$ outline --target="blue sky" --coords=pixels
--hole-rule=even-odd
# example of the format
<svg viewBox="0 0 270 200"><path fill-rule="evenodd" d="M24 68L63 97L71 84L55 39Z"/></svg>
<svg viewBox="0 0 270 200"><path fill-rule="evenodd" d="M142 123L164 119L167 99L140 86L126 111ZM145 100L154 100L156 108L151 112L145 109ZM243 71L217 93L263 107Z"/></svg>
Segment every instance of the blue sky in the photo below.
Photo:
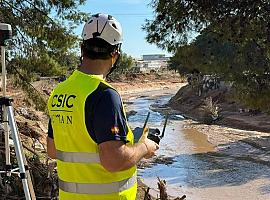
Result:
<svg viewBox="0 0 270 200"><path fill-rule="evenodd" d="M160 53L164 54L169 55L166 51L159 49L154 45L151 45L145 40L146 34L141 28L144 23L146 18L148 19L152 19L154 14L153 13L153 9L148 5L152 0L114 0L110 1L106 0L87 0L87 3L83 6L80 7L80 10L93 14L98 13L107 13L113 15L122 25L124 35L123 36L124 41L122 47L124 52L136 58L140 58L144 54L155 54ZM83 26L78 28L81 32Z"/></svg>

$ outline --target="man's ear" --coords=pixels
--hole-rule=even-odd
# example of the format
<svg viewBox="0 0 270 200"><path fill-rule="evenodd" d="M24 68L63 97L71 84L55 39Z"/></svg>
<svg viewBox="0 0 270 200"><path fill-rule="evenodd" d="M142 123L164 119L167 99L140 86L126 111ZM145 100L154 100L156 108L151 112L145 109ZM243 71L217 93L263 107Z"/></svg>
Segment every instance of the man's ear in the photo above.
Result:
<svg viewBox="0 0 270 200"><path fill-rule="evenodd" d="M116 61L120 55L120 52L119 51L115 51L111 53L112 58L114 61L115 63Z"/></svg>
<svg viewBox="0 0 270 200"><path fill-rule="evenodd" d="M116 50L112 52L111 55L113 57L121 55L119 54L121 53L117 50Z"/></svg>

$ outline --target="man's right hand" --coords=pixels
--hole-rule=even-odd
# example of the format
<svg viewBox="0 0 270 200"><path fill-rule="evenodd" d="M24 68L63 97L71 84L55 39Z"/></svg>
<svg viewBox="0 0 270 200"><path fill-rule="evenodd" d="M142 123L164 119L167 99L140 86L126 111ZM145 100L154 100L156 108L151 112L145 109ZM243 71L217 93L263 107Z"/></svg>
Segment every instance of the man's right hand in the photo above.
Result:
<svg viewBox="0 0 270 200"><path fill-rule="evenodd" d="M143 133L139 141L139 143L142 143L146 146L147 150L147 154L143 157L147 159L148 159L154 156L155 155L155 151L159 149L159 145L153 141L147 138L149 132L149 128L145 128L143 131Z"/></svg>

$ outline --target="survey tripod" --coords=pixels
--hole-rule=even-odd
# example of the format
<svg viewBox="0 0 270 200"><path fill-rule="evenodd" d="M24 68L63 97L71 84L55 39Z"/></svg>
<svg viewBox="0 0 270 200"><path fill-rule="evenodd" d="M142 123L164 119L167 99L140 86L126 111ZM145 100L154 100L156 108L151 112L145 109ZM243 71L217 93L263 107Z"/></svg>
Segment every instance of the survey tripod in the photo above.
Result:
<svg viewBox="0 0 270 200"><path fill-rule="evenodd" d="M5 53L6 41L12 38L12 33L11 26L8 24L0 23L0 39L1 53L2 75L2 88L3 96L0 97L0 121L3 125L4 129L5 141L5 150L6 166L6 170L0 172L2 174L6 174L6 176L10 176L13 174L18 174L22 182L25 196L26 200L35 200L36 198L34 192L32 183L29 171L27 166L25 157L23 153L22 143L21 143L15 120L13 110L12 103L12 99L6 96L6 72L5 57ZM10 156L10 144L9 139L10 133L11 133L18 165L18 168L12 169L11 161Z"/></svg>

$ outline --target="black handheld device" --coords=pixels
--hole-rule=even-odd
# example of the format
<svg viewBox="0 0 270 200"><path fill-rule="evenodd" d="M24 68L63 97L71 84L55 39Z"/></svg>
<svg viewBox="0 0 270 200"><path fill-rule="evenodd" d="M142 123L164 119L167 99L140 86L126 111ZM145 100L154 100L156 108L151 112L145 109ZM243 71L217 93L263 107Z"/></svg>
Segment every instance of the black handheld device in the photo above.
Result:
<svg viewBox="0 0 270 200"><path fill-rule="evenodd" d="M161 134L159 128L153 129L150 128L149 131L147 138L159 144L160 140L164 137L166 127L168 119L168 115L166 115L164 124L163 129ZM146 127L150 116L150 112L148 112L147 116L144 123L143 128L136 127L133 131L134 136L134 140L136 144L140 139L142 135L144 130Z"/></svg>
<svg viewBox="0 0 270 200"><path fill-rule="evenodd" d="M168 115L166 115L164 124L163 129L161 134L159 130L160 129L155 129L155 131L153 132L149 132L148 136L147 137L151 140L157 143L158 144L159 144L161 139L164 137L165 131L167 124L168 119Z"/></svg>

